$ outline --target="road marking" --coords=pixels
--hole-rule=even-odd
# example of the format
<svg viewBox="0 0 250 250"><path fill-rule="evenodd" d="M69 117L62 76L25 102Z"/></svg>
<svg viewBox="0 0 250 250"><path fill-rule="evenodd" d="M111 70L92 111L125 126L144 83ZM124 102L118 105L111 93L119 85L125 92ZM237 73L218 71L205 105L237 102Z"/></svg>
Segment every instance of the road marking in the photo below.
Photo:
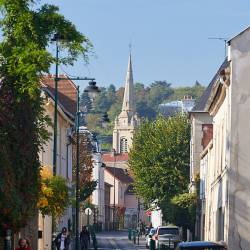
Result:
<svg viewBox="0 0 250 250"><path fill-rule="evenodd" d="M118 247L116 243L113 239L109 239L110 244L112 245L113 249L118 250L123 250L119 248Z"/></svg>

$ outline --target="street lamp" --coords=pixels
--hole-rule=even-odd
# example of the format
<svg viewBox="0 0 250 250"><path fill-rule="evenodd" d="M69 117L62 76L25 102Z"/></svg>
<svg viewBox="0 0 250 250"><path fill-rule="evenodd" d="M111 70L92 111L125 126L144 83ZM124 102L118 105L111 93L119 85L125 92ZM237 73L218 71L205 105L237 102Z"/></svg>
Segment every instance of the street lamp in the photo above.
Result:
<svg viewBox="0 0 250 250"><path fill-rule="evenodd" d="M113 231L115 228L115 178L116 172L115 174L116 167L115 169L116 161L116 150L114 149L112 149L112 155L114 159L113 172L114 181L113 186L114 184L113 191L113 203L114 201L113 206Z"/></svg>
<svg viewBox="0 0 250 250"><path fill-rule="evenodd" d="M59 54L58 41L64 38L59 34L57 32L51 40L56 42L56 57L55 82L55 90L54 94L55 98L54 117L54 126L53 149L53 176L56 176L57 162L57 125L58 117L57 119L58 99L58 82L61 80L86 80L90 81L88 87L84 91L89 93L91 99L92 97L92 101L96 95L100 90L96 85L95 78L80 77L66 78L62 77L58 77ZM80 107L80 89L78 84L77 89L77 101L76 126L77 148L76 156L77 154L76 165L76 243L76 250L80 249L79 248L79 203L80 199L79 180L79 157L80 153L79 148L79 131ZM51 244L52 249L55 249L54 239L55 235L55 226L52 221L52 246Z"/></svg>

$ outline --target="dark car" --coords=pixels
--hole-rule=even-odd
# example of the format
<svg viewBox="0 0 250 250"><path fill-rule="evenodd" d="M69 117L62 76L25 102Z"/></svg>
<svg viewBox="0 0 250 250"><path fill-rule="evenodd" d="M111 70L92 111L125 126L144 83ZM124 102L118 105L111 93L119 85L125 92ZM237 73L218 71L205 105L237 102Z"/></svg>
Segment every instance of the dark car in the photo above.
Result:
<svg viewBox="0 0 250 250"><path fill-rule="evenodd" d="M191 242L185 242L179 243L176 249L177 250L215 250L213 249L220 250L225 250L227 249L225 245L225 244L215 242L203 241L195 241Z"/></svg>

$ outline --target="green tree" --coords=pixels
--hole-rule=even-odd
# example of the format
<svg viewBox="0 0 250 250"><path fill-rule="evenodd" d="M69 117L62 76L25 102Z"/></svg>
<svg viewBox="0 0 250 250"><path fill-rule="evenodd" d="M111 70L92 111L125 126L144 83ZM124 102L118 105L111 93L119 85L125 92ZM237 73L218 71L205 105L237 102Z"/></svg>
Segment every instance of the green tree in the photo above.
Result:
<svg viewBox="0 0 250 250"><path fill-rule="evenodd" d="M76 30L75 26L58 13L58 7L45 4L36 10L36 0L0 0L0 6L2 13L1 27L2 31L3 39L0 45L0 75L1 79L0 90L0 210L0 229L4 229L9 228L15 231L26 225L27 221L32 217L37 209L37 205L41 183L40 174L40 164L38 154L44 144L49 137L46 127L49 122L48 117L44 115L43 104L40 91L40 78L44 73L48 73L51 65L56 59L46 50L54 33L60 33L64 39L60 44L60 49L65 51L63 58L59 58L61 63L72 64L80 54L87 60L87 52L91 49L91 45L88 39Z"/></svg>
<svg viewBox="0 0 250 250"><path fill-rule="evenodd" d="M162 208L171 205L171 199L176 195L187 191L189 179L189 154L190 126L185 116L179 114L174 117L168 118L159 117L154 121L145 121L135 132L133 140L133 146L129 154L129 165L133 173L135 190L138 195L143 198L145 203L149 208L154 203L158 205ZM165 217L167 214L166 210L163 210Z"/></svg>
<svg viewBox="0 0 250 250"><path fill-rule="evenodd" d="M169 97L173 93L173 89L171 88L171 84L166 82L167 81L154 81L150 86L150 90L148 96L148 101L150 106L157 110L158 109L158 105L160 104Z"/></svg>

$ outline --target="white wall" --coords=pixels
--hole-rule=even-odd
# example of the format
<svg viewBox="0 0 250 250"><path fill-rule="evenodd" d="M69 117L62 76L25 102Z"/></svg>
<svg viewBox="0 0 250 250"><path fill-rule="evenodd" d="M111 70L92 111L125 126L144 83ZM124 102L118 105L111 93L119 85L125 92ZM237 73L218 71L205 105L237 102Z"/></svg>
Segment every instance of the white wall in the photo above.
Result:
<svg viewBox="0 0 250 250"><path fill-rule="evenodd" d="M229 205L230 211L229 217L230 219L228 240L230 245L229 250L234 249L249 249L250 245L249 230L250 232L250 204L249 200L250 194L250 148L249 144L250 140L250 135L249 131L250 125L250 63L250 32L249 29L239 35L231 41L230 49L231 63L231 78L232 80L230 88L231 107L230 140L228 144L230 151L230 169L229 192L229 197L230 201Z"/></svg>

